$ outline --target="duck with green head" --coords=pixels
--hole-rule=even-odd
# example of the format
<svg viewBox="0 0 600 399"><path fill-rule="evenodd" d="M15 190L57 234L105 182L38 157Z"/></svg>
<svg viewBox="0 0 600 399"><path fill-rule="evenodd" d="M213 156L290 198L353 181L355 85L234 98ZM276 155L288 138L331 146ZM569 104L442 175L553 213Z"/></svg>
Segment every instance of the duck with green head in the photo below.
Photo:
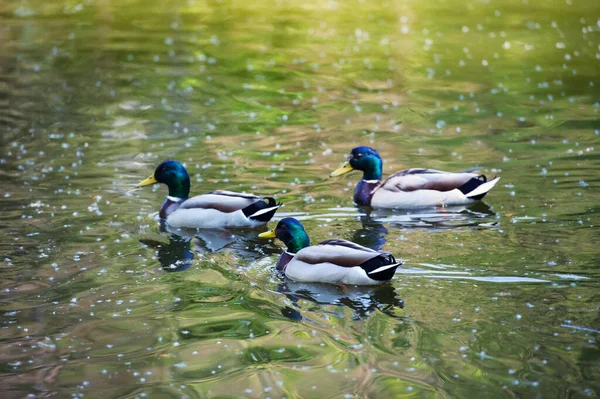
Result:
<svg viewBox="0 0 600 399"><path fill-rule="evenodd" d="M311 247L309 237L301 223L295 218L285 218L279 221L275 229L258 235L263 238L278 238L287 246L287 250L283 252L278 261L276 267L292 280L303 282L360 285L377 285L390 280L402 262L396 260L392 254L385 252L379 252L342 239L329 239Z"/></svg>
<svg viewBox="0 0 600 399"><path fill-rule="evenodd" d="M220 190L189 198L190 186L190 178L185 168L179 161L167 160L159 165L150 177L138 183L137 187L142 187L160 183L167 185L169 192L166 200L161 207L159 214L160 218L166 221L169 226L179 228L209 228L218 229L242 227L256 227L265 225L274 215L279 206L273 198Z"/></svg>
<svg viewBox="0 0 600 399"><path fill-rule="evenodd" d="M338 169L332 172L330 176L339 176L355 170L363 171L363 177L356 186L354 193L354 200L357 205L378 208L415 208L457 205L466 205L482 199L495 185L498 181L499 177L489 180L483 175L475 173L477 168L467 170L460 172L448 172L431 169L415 168L408 169L397 172L382 181L382 170L383 162L377 151L370 147L360 146L353 149L346 162Z"/></svg>

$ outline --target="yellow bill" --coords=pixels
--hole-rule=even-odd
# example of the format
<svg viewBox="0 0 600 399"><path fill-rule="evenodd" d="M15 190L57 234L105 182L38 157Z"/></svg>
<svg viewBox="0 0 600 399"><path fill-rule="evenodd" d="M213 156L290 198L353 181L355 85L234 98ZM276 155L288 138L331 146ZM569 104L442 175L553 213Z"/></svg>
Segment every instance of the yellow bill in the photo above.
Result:
<svg viewBox="0 0 600 399"><path fill-rule="evenodd" d="M340 176L341 175L345 174L354 170L348 161L346 161L341 167L332 172L331 171L330 177Z"/></svg>
<svg viewBox="0 0 600 399"><path fill-rule="evenodd" d="M271 231L264 232L258 235L258 237L263 238L275 238L276 236L275 231L273 230L269 230Z"/></svg>
<svg viewBox="0 0 600 399"><path fill-rule="evenodd" d="M159 183L155 178L154 175L151 175L151 176L144 180L138 183L136 187L142 187L151 185Z"/></svg>

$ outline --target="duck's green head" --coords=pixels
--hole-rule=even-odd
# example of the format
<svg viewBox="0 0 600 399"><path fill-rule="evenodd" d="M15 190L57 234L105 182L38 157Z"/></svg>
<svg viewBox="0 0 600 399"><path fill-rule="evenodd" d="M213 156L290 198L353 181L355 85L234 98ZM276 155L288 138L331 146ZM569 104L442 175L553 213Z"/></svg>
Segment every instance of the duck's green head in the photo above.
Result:
<svg viewBox="0 0 600 399"><path fill-rule="evenodd" d="M358 170L363 171L363 179L368 180L381 180L382 174L382 160L377 151L370 147L364 146L360 146L354 148L344 165L330 174L331 177L345 174L353 170Z"/></svg>
<svg viewBox="0 0 600 399"><path fill-rule="evenodd" d="M278 238L286 245L289 252L295 253L304 248L310 246L310 240L302 224L296 218L285 218L280 220L275 229L259 234L259 237L264 238Z"/></svg>
<svg viewBox="0 0 600 399"><path fill-rule="evenodd" d="M190 187L190 181L189 176L184 166L180 162L172 160L167 160L160 164L156 169L153 175L137 184L137 187L142 187L159 183L162 183L168 186L169 190L169 196L178 198L187 199L189 195Z"/></svg>

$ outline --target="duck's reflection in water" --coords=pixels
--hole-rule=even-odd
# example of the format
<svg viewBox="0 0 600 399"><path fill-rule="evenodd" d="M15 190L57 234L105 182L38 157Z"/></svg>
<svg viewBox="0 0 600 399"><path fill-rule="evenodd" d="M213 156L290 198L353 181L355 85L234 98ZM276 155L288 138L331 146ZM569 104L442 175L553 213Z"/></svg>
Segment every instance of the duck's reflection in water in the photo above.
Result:
<svg viewBox="0 0 600 399"><path fill-rule="evenodd" d="M257 260L267 255L271 255L281 252L275 248L271 248L265 245L265 240L257 237L260 230L244 229L236 229L234 230L194 230L192 235L186 235L191 242L195 251L200 254L207 254L219 252L225 252L229 253L239 260L248 262ZM182 233L179 229L178 233Z"/></svg>
<svg viewBox="0 0 600 399"><path fill-rule="evenodd" d="M386 236L388 233L388 229L381 223L373 218L368 214L361 214L360 219L362 227L354 232L352 241L363 246L379 251L383 251L383 247L386 242Z"/></svg>
<svg viewBox="0 0 600 399"><path fill-rule="evenodd" d="M141 239L140 242L157 251L157 257L163 269L168 272L178 272L187 270L190 266L195 254L199 256L217 252L230 252L238 259L245 261L255 261L263 256L279 253L279 250L265 246L264 240L258 238L257 230L246 229L226 230L172 228L162 222L158 231L167 235L169 242L164 242L151 239Z"/></svg>
<svg viewBox="0 0 600 399"><path fill-rule="evenodd" d="M404 301L400 298L391 284L384 284L377 286L351 286L314 283L299 283L288 281L277 286L277 291L285 295L291 302L291 306L286 306L281 309L281 313L287 318L298 321L303 319L302 313L311 310L314 305L331 305L348 307L353 310L353 319L358 320L368 316L374 311L378 310L395 318L394 309L403 309ZM308 300L309 306L303 303Z"/></svg>
<svg viewBox="0 0 600 399"><path fill-rule="evenodd" d="M496 218L496 214L491 207L480 201L468 206L456 206L407 210L360 208L365 215L360 218L366 217L374 223L386 223L392 228L426 228L432 231L439 231L464 227L492 229L497 228L498 224Z"/></svg>
<svg viewBox="0 0 600 399"><path fill-rule="evenodd" d="M147 239L141 239L140 242L155 250L157 253L157 258L163 269L167 272L180 272L189 269L194 258L194 254L191 250L191 245L189 240L171 233L169 236L169 242L162 242L157 240Z"/></svg>

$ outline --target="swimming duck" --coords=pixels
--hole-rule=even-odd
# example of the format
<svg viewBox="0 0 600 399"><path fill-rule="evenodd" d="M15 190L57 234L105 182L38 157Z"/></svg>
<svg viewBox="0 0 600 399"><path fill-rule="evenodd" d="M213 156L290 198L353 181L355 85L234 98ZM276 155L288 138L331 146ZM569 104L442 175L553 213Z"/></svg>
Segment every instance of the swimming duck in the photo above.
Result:
<svg viewBox="0 0 600 399"><path fill-rule="evenodd" d="M287 246L287 250L282 253L276 265L277 270L282 271L290 279L301 282L314 282L338 284L363 285L376 285L390 280L402 262L396 260L392 254L385 252L379 252L342 239L330 239L322 242L317 245L310 246L310 239L302 224L296 218L285 218L280 220L275 229L258 235L262 238L278 238Z"/></svg>
<svg viewBox="0 0 600 399"><path fill-rule="evenodd" d="M339 168L331 173L330 177L339 176L354 170L359 170L363 172L363 177L356 186L354 193L354 200L357 205L370 206L376 208L413 208L454 205L466 205L482 199L499 181L499 177L489 180L483 175L475 173L477 168L467 170L459 172L446 172L432 169L414 168L404 170L394 173L382 182L382 159L375 149L365 146L360 146L353 149L346 162Z"/></svg>
<svg viewBox="0 0 600 399"><path fill-rule="evenodd" d="M150 177L138 183L137 188L160 183L168 185L169 193L159 212L160 218L166 221L169 226L179 228L208 228L219 229L241 227L256 227L265 225L274 215L279 206L273 198L220 190L189 198L190 184L189 176L185 168L179 161L167 160L159 165Z"/></svg>

